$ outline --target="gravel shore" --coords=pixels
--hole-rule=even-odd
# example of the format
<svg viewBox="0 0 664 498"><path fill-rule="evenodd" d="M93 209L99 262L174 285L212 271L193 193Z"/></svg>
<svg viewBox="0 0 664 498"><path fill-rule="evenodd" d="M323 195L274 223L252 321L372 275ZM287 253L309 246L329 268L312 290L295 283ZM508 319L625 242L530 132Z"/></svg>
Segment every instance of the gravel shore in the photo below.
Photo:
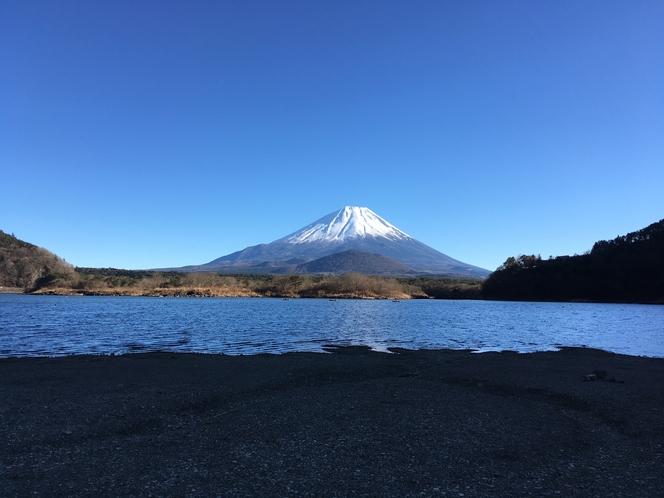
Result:
<svg viewBox="0 0 664 498"><path fill-rule="evenodd" d="M314 496L513 497L517 496L664 497L664 359L623 356L585 348L529 354L394 350L394 354L372 352L362 347L330 348L331 353L240 356L162 353L54 358L0 359L0 496L206 496ZM583 380L594 372L598 380Z"/></svg>

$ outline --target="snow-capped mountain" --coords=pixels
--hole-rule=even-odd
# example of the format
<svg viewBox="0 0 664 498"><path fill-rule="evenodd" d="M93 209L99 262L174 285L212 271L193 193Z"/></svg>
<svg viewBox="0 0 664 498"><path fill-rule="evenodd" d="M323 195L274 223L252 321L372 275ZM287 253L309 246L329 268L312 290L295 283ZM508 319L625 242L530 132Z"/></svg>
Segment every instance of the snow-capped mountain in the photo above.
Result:
<svg viewBox="0 0 664 498"><path fill-rule="evenodd" d="M271 243L248 247L243 250L218 258L204 265L187 268L191 271L245 272L254 270L291 272L299 265L328 255L350 250L384 255L394 259L421 273L425 273L461 277L483 277L489 275L489 271L454 259L418 241L388 222L366 207L355 207L347 206L322 218L303 228Z"/></svg>
<svg viewBox="0 0 664 498"><path fill-rule="evenodd" d="M336 212L330 214L299 230L274 242L285 242L295 244L303 244L318 241L325 241L335 243L349 241L356 238L365 238L369 237L384 238L391 240L406 240L412 238L388 222L366 207L355 207L347 206Z"/></svg>

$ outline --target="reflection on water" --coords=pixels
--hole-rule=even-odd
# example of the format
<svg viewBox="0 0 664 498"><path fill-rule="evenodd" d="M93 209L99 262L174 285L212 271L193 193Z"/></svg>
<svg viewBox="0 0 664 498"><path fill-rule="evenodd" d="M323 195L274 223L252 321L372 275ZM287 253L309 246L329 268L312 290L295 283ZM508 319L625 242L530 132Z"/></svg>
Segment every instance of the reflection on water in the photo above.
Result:
<svg viewBox="0 0 664 498"><path fill-rule="evenodd" d="M279 353L294 351L321 351L324 344L365 345L384 352L390 347L474 349L479 351L514 350L522 352L554 349L559 345L593 347L626 354L664 357L664 306L560 303L528 303L477 301L441 301L423 300L394 302L387 300L356 300L233 298L169 298L33 296L0 294L0 357L81 354L115 354L160 350L234 354Z"/></svg>

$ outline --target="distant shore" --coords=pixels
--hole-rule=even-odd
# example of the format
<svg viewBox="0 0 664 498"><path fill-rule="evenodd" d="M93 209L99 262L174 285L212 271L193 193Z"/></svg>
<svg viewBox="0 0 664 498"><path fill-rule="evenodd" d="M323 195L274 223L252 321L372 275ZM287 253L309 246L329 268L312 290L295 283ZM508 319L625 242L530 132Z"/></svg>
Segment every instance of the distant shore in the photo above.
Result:
<svg viewBox="0 0 664 498"><path fill-rule="evenodd" d="M178 297L201 298L222 297L226 298L249 297L261 298L265 297L294 299L301 298L328 299L383 299L392 300L433 299L503 301L581 303L594 304L631 304L664 305L664 300L622 301L607 301L586 299L554 300L549 301L517 299L501 299L484 297L474 290L469 292L459 291L455 289L446 289L436 295L428 295L417 292L413 293L393 292L383 294L371 292L350 292L314 293L274 292L260 293L246 290L209 288L172 288L147 290L129 289L119 289L81 290L69 288L48 288L31 291L19 288L11 288L3 293L39 295L84 296L121 296L144 297Z"/></svg>
<svg viewBox="0 0 664 498"><path fill-rule="evenodd" d="M0 293L9 294L20 294L25 293L25 289L17 287L8 287L0 286Z"/></svg>
<svg viewBox="0 0 664 498"><path fill-rule="evenodd" d="M225 275L194 273L154 272L110 269L80 269L75 272L48 276L41 279L28 291L33 294L116 296L208 297L244 297L321 298L407 299L430 298L475 298L479 296L481 281L423 277L399 279L353 273L337 276L295 275Z"/></svg>
<svg viewBox="0 0 664 498"><path fill-rule="evenodd" d="M474 354L468 351L393 350L394 354L376 353L362 347L328 348L333 354L313 353L243 356L161 353L50 358L0 359L0 435L4 449L0 456L0 488L5 496L406 496L662 496L664 492L664 389L664 359L623 356L590 349L520 354L507 352Z"/></svg>
<svg viewBox="0 0 664 498"><path fill-rule="evenodd" d="M261 294L256 292L240 291L229 289L192 288L173 288L169 289L157 289L150 291L123 290L113 289L94 291L79 291L72 289L49 289L27 293L33 295L55 295L78 296L118 296L151 297L207 298L214 297L234 298L241 297L266 298L284 298L288 299L309 298L332 299L395 299L404 300L413 299L413 296L401 293L395 293L383 295L356 293L335 293L316 295L300 295L289 293L273 293ZM429 299L425 296L417 296L416 299Z"/></svg>
<svg viewBox="0 0 664 498"><path fill-rule="evenodd" d="M220 275L212 273L191 273L126 270L107 268L79 268L74 271L47 275L39 279L24 292L32 294L62 295L186 297L265 297L343 299L461 299L511 301L655 304L664 304L660 294L627 295L592 299L590 294L562 294L546 296L525 291L518 295L507 293L485 292L485 287L492 280L462 280L444 277L429 277L425 276L404 278L388 277L351 273L339 276L324 275L252 274Z"/></svg>

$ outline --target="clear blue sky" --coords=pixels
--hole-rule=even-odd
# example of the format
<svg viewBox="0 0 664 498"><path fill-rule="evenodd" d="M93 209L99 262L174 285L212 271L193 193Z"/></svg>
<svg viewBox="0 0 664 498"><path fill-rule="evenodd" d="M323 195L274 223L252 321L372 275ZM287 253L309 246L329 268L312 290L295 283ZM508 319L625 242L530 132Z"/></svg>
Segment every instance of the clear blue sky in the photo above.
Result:
<svg viewBox="0 0 664 498"><path fill-rule="evenodd" d="M542 256L583 253L597 240L614 238L664 218L664 1L656 1L287 1L59 1L2 0L0 8L0 229L51 250L77 266L147 268L200 264L250 245L273 241L345 205L366 206L415 238L457 259L493 270L511 255L536 253Z"/></svg>

